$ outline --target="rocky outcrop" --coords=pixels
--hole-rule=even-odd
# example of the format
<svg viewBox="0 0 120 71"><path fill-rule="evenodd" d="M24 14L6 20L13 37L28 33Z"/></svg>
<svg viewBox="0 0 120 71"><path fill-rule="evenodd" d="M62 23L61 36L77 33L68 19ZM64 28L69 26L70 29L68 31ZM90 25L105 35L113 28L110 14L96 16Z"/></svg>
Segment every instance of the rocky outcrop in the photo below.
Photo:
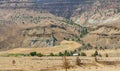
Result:
<svg viewBox="0 0 120 71"><path fill-rule="evenodd" d="M48 24L50 25L45 26L47 25L44 26L40 26L31 28L26 28L28 29L23 30L23 34L24 38L25 38L23 42L23 46L21 47L29 47L27 46L34 47L45 47L54 46L60 44L61 41L67 39L65 38L70 39L76 35L78 35L79 32L77 33L74 32L74 28L72 31L69 25L67 26L65 26L65 24L60 25L54 24Z"/></svg>

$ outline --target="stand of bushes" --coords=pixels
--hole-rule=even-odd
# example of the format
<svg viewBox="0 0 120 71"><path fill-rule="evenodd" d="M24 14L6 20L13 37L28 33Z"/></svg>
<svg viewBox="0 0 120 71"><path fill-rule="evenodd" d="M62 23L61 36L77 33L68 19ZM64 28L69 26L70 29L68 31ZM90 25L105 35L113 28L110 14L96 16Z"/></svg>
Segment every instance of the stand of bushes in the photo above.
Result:
<svg viewBox="0 0 120 71"><path fill-rule="evenodd" d="M79 53L78 54L76 50L72 51L69 51L65 50L64 52L60 52L57 54L51 53L48 55L43 55L42 53L32 52L29 53L29 56L36 56L40 57L45 56L73 56L74 53L77 53L78 55L79 56L87 56L86 53L83 52Z"/></svg>

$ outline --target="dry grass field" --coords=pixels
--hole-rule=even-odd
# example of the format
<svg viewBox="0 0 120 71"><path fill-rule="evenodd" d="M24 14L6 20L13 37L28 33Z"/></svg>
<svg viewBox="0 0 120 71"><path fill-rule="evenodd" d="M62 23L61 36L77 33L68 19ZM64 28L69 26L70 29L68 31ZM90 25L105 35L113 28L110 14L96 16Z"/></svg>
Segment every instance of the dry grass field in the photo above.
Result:
<svg viewBox="0 0 120 71"><path fill-rule="evenodd" d="M65 71L65 70L62 66L63 62L62 57L0 57L0 71ZM113 58L97 58L98 60L98 62L95 61L95 58L91 57L79 57L80 60L81 58L81 65L79 66L77 66L75 62L76 62L76 57L67 57L68 62L69 60L70 69L69 67L68 71L120 71L120 58L116 57L116 58L111 57Z"/></svg>
<svg viewBox="0 0 120 71"><path fill-rule="evenodd" d="M62 41L60 45L52 47L48 48L50 47L42 48L18 48L6 51L1 51L0 53L1 57L0 58L0 71L66 71L64 67L63 66L63 57L56 57L58 56L50 57L45 56L43 57L28 57L26 56L27 57L20 56L14 57L16 56L10 57L3 57L2 55L7 54L27 54L31 52L36 51L38 53L47 54L45 55L52 53L56 53L61 52L67 50L73 50L79 48L81 45L75 42L71 41L67 42L69 41ZM69 69L68 67L67 71L120 71L120 57L118 56L120 52L119 48L118 50L99 50L98 52L103 55L106 55L104 54L108 53L110 57L108 57L106 58L105 56L101 57L97 57L97 61L94 57L89 57L96 51L94 50L82 50L83 53L84 51L87 55L87 57L79 57L80 61L81 62L77 62L78 63L80 63L79 67L76 63L76 56L68 57L67 58L68 63L69 65ZM112 57L113 56L115 57Z"/></svg>
<svg viewBox="0 0 120 71"><path fill-rule="evenodd" d="M109 57L120 57L120 49L108 49L104 50L97 50L99 53L100 54L104 57L105 57L106 53L107 55L108 53ZM91 50L83 50L83 52L84 52L88 55L86 56L91 56L96 50L93 49Z"/></svg>

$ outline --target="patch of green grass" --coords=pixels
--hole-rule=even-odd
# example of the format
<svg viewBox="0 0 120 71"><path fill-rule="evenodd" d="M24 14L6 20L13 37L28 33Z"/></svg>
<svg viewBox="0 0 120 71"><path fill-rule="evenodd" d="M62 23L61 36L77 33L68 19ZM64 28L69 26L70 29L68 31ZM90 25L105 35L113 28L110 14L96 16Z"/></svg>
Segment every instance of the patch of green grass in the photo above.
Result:
<svg viewBox="0 0 120 71"><path fill-rule="evenodd" d="M25 54L14 54L12 53L10 54L7 53L5 54L0 55L0 56L5 57L22 57L27 55Z"/></svg>

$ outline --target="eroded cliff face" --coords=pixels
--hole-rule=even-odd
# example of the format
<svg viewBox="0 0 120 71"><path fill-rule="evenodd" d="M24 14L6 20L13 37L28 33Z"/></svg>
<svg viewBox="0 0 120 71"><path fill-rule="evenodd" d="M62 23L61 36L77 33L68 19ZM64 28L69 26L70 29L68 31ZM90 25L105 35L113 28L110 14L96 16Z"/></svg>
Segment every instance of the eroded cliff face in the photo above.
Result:
<svg viewBox="0 0 120 71"><path fill-rule="evenodd" d="M80 32L77 31L79 30L75 30L75 28L71 26L63 24L48 24L50 25L39 26L31 28L28 28L23 31L23 35L25 39L24 38L22 47L29 47L27 46L32 47L47 47L54 46L60 44L61 41L64 40L69 39L69 40L73 38L75 36L79 34ZM80 31L80 26L79 29Z"/></svg>
<svg viewBox="0 0 120 71"><path fill-rule="evenodd" d="M79 6L77 10L76 8L76 12L75 10L74 12L71 19L72 19L77 23L83 25L90 26L94 26L104 24L110 24L115 22L119 22L118 21L120 22L119 20L120 20L120 14L119 9L120 11L120 4L119 6L120 1L116 0L95 0L94 3L90 4L92 5L88 4L85 6L80 5L80 8Z"/></svg>

